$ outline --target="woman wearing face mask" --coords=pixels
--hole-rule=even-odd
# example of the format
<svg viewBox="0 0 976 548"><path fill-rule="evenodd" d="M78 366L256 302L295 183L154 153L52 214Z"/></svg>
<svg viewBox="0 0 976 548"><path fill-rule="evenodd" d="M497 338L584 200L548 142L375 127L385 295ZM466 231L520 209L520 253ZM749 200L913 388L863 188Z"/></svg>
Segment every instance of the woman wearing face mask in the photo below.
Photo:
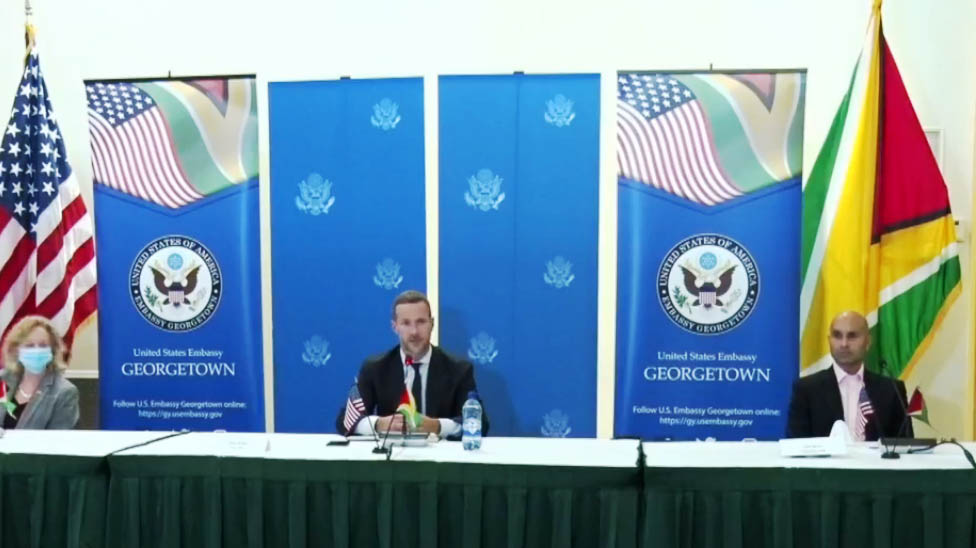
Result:
<svg viewBox="0 0 976 548"><path fill-rule="evenodd" d="M4 369L0 372L0 377L7 385L6 408L0 407L0 411L3 415L3 427L9 429L73 429L79 418L78 389L62 375L65 368L63 341L47 319L35 316L22 318L10 331L3 346Z"/></svg>

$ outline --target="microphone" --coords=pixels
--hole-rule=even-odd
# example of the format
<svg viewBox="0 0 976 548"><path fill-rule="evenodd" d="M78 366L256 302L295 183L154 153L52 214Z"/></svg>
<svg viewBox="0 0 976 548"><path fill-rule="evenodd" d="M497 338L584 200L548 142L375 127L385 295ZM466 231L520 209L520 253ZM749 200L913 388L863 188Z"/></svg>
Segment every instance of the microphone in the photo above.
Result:
<svg viewBox="0 0 976 548"><path fill-rule="evenodd" d="M881 443L890 443L893 452L899 444L911 446L915 436L909 437L902 437L911 418L908 413L907 404L903 397L898 384L888 366L887 362L883 358L879 360L880 369L891 385L903 414L903 419L894 437L889 437ZM883 433L879 431L879 439L882 439Z"/></svg>
<svg viewBox="0 0 976 548"><path fill-rule="evenodd" d="M878 433L878 439L885 450L880 457L886 459L899 459L900 455L894 450L894 447L888 447L887 440L883 435L883 429L877 414L872 408L871 418ZM867 394L866 385L862 390Z"/></svg>

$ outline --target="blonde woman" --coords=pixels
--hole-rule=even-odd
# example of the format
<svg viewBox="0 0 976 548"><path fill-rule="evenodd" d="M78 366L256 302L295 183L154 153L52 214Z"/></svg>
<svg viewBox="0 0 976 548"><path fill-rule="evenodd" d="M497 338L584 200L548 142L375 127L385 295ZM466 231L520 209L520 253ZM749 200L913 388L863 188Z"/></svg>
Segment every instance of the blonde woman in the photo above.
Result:
<svg viewBox="0 0 976 548"><path fill-rule="evenodd" d="M78 388L64 377L64 343L48 319L36 316L28 316L19 321L10 331L3 346L4 367L0 372L0 377L7 385L6 409L0 408L0 413L4 414L3 427L7 429L73 429L79 420L79 401Z"/></svg>

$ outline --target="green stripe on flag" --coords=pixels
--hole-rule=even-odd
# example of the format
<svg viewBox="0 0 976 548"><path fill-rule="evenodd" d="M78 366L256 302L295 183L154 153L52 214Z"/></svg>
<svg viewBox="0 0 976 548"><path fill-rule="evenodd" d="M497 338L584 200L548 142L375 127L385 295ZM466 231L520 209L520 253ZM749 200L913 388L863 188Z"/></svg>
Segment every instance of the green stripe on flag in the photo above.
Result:
<svg viewBox="0 0 976 548"><path fill-rule="evenodd" d="M869 363L877 364L879 355L885 359L889 371L901 375L912 359L920 345L933 328L946 300L961 280L961 267L958 255L942 264L938 271L882 306L878 313L878 321L871 331L873 341Z"/></svg>
<svg viewBox="0 0 976 548"><path fill-rule="evenodd" d="M153 83L141 83L137 85L154 99L161 110L173 134L173 139L179 155L179 159L190 182L202 195L210 195L230 186L232 182L225 177L215 163L204 141L199 128L183 104L165 90Z"/></svg>
<svg viewBox="0 0 976 548"><path fill-rule="evenodd" d="M802 204L802 216L801 279L805 285L813 248L819 230L830 181L836 168L835 163L844 131L857 69L856 67L846 94L833 120L829 131L815 162L803 191Z"/></svg>
<svg viewBox="0 0 976 548"><path fill-rule="evenodd" d="M690 88L702 106L712 132L712 142L710 146L720 143L716 150L721 167L736 187L747 193L777 182L760 164L738 117L727 98L701 79L715 76L673 75L674 78Z"/></svg>

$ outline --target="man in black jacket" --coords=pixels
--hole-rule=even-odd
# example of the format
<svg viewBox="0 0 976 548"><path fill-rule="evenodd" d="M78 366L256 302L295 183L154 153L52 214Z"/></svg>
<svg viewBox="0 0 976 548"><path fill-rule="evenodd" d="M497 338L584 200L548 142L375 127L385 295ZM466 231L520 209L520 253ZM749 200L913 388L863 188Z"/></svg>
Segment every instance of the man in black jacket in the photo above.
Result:
<svg viewBox="0 0 976 548"><path fill-rule="evenodd" d="M787 438L828 436L835 420L844 420L856 441L873 441L881 437L913 436L911 420L906 420L905 409L906 394L903 382L887 378L869 371L864 366L864 357L871 343L868 324L863 315L849 310L837 316L832 322L828 336L833 365L828 369L799 379L794 383L788 417Z"/></svg>
<svg viewBox="0 0 976 548"><path fill-rule="evenodd" d="M429 343L434 323L429 302L423 293L411 290L400 294L394 301L392 312L392 328L400 340L400 344L388 352L365 359L358 376L358 388L367 416L347 432L344 423L346 407L340 410L336 423L338 432L348 435L354 434L369 435L373 432L400 431L403 427L403 417L395 412L406 389L413 394L417 409L423 416L423 422L416 430L436 434L443 438L459 438L461 434L461 417L463 405L471 391L477 391L471 362L458 359ZM482 409L482 434L488 432L488 417Z"/></svg>

